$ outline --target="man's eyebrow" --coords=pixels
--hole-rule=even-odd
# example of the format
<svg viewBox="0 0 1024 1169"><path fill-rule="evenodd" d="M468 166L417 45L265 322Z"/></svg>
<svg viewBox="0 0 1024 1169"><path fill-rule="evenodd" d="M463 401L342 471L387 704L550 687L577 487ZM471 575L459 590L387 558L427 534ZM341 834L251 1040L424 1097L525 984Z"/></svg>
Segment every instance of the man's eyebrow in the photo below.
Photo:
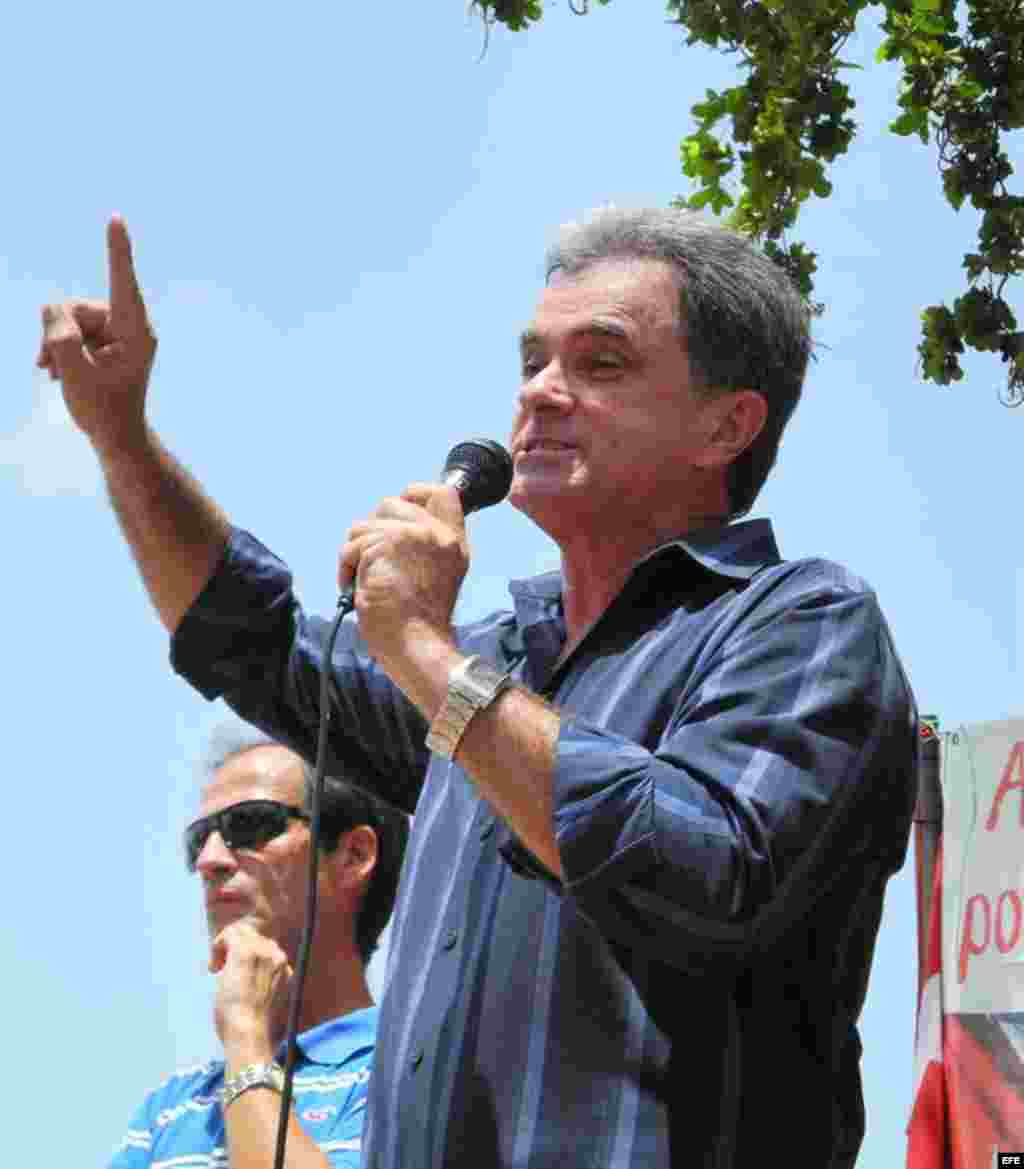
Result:
<svg viewBox="0 0 1024 1169"><path fill-rule="evenodd" d="M630 330L617 321L604 318L596 318L572 330L571 339L590 336L607 337L619 340L631 340ZM543 347L544 341L542 334L531 326L520 333L519 344L520 351L524 352L530 349Z"/></svg>

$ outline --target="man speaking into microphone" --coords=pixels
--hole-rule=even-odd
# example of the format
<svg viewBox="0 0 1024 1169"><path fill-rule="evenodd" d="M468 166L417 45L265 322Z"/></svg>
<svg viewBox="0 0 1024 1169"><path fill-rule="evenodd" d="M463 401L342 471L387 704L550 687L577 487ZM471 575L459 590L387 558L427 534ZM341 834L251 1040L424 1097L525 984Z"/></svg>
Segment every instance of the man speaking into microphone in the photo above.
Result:
<svg viewBox="0 0 1024 1169"><path fill-rule="evenodd" d="M451 485L413 484L351 527L341 549L339 584L353 584L357 621L345 621L330 663L323 663L328 623L302 611L285 564L221 513L151 432L143 407L155 346L122 221L109 225L110 300L46 306L39 362L62 381L67 407L98 453L115 508L185 678L308 758L315 756L321 670L331 671L329 765L416 816L395 910L388 988L380 1021L363 1156L371 1169L749 1167L769 1158L835 1169L853 1165L864 1129L857 1030L887 878L903 864L915 787L916 709L874 593L857 575L824 560L782 561L767 520L736 522L753 505L800 394L811 344L806 309L783 273L742 238L689 212L605 210L562 230L534 314L520 335L521 379L511 430L512 502L559 544L561 571L511 583L511 610L456 629L450 619L470 558L459 495Z"/></svg>

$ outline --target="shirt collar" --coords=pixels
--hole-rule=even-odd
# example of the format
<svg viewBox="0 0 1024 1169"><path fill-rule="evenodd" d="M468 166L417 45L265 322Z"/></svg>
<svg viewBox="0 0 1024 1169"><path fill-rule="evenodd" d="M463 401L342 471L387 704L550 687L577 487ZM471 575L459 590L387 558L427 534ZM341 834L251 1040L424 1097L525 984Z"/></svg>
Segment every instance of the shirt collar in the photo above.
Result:
<svg viewBox="0 0 1024 1169"><path fill-rule="evenodd" d="M770 521L765 518L726 525L718 525L690 533L685 537L661 546L642 559L645 561L659 555L667 548L679 548L709 572L737 580L748 581L759 571L770 564L778 564L781 559Z"/></svg>
<svg viewBox="0 0 1024 1169"><path fill-rule="evenodd" d="M725 525L717 525L689 533L684 537L666 542L643 556L633 568L662 555L669 549L679 549L708 572L746 582L767 565L781 561L770 520L757 519ZM529 578L510 582L509 588L513 597L548 602L561 597L562 577L558 570Z"/></svg>
<svg viewBox="0 0 1024 1169"><path fill-rule="evenodd" d="M374 1044L379 1012L378 1006L371 1006L325 1021L297 1035L297 1043L307 1061L325 1064L337 1064L343 1062L356 1047ZM283 1064L286 1057L286 1045L282 1044L277 1054L278 1061Z"/></svg>

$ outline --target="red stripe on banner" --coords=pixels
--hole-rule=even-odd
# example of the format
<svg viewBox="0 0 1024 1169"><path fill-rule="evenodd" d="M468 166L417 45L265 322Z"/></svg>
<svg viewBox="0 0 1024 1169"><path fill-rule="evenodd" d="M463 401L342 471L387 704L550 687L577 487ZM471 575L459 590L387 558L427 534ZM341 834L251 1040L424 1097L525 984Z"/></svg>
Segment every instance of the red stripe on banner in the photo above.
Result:
<svg viewBox="0 0 1024 1169"><path fill-rule="evenodd" d="M908 1127L907 1169L951 1169L951 1146L948 1138L946 1084L942 1053L943 1027L941 976L942 845L940 837L937 847L932 875L932 894L929 909L925 943L922 947L919 974L919 998L915 1045L915 1093L913 1109Z"/></svg>

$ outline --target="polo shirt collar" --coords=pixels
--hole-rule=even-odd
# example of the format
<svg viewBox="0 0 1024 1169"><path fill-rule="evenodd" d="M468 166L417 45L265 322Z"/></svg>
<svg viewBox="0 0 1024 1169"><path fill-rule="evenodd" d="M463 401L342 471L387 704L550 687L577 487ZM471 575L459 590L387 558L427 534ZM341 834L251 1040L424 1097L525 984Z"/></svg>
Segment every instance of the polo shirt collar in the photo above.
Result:
<svg viewBox="0 0 1024 1169"><path fill-rule="evenodd" d="M378 1006L371 1006L325 1021L297 1035L297 1044L307 1062L325 1064L340 1064L351 1055L354 1048L374 1044L379 1011ZM283 1064L286 1054L286 1046L283 1042L278 1050L277 1059Z"/></svg>

